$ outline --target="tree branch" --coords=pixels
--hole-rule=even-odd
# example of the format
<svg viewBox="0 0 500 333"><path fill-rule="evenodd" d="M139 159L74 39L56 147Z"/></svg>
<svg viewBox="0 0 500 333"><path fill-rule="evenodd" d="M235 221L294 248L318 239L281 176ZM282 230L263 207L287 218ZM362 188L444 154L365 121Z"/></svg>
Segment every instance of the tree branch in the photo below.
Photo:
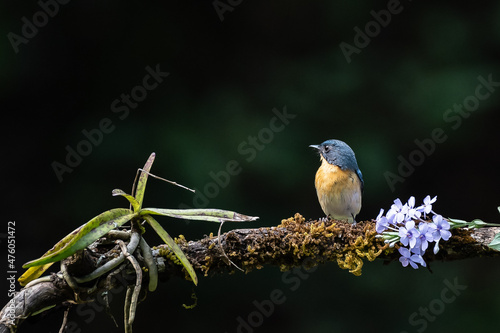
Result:
<svg viewBox="0 0 500 333"><path fill-rule="evenodd" d="M264 227L256 229L238 229L222 234L219 239L215 236L211 235L197 241L186 241L182 235L176 240L196 271L206 276L227 273L235 271L235 267L231 265L221 249L219 243L229 258L246 272L262 268L267 265L277 266L283 271L299 266L309 268L319 264L332 261L355 275L361 275L364 259L372 261L378 258L387 261L397 260L400 255L394 248L389 248L377 235L374 221L359 222L355 226L339 221L306 221L301 215L297 214L275 227ZM134 284L128 275L134 270L120 268L120 273L114 271L113 279L103 276L96 281L82 285L76 290L71 289L60 274L53 274L49 281L39 283L22 289L0 312L0 332L15 332L17 328L27 317L51 306L76 304L93 301L96 296L121 284ZM492 227L472 230L454 229L450 241L440 242L440 250L437 255L425 255L425 260L429 262L439 260L445 261L488 256L498 256L500 252L491 249L487 246L499 231L500 227ZM84 275L95 269L104 255L108 261L116 254L116 248L111 249L108 241L103 237L87 249L74 256L63 260L68 272L74 276ZM165 244L153 248L153 254L162 280L177 276L190 279L174 255ZM142 257L139 253L137 257L142 268L145 264Z"/></svg>

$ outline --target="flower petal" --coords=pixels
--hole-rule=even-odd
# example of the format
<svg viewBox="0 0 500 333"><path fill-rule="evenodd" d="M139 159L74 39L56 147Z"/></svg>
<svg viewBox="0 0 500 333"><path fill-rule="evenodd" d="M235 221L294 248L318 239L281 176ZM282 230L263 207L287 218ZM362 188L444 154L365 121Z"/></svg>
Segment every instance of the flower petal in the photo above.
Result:
<svg viewBox="0 0 500 333"><path fill-rule="evenodd" d="M406 229L408 229L409 230L414 229L415 225L415 223L412 219L411 221L406 222Z"/></svg>
<svg viewBox="0 0 500 333"><path fill-rule="evenodd" d="M379 221L383 215L384 211L385 210L381 208L379 213L376 219L376 221Z"/></svg>
<svg viewBox="0 0 500 333"><path fill-rule="evenodd" d="M412 268L417 269L418 269L418 265L413 262L412 260L408 260L410 264L412 267Z"/></svg>
<svg viewBox="0 0 500 333"><path fill-rule="evenodd" d="M400 209L401 209L403 205L402 204L401 200L398 198L394 200L394 205L392 206L395 206Z"/></svg>
<svg viewBox="0 0 500 333"><path fill-rule="evenodd" d="M413 196L411 196L408 201L408 206L411 208L413 208L415 204L415 197Z"/></svg>
<svg viewBox="0 0 500 333"><path fill-rule="evenodd" d="M447 230L441 230L440 235L441 233L441 238L446 241L451 237L451 232Z"/></svg>
<svg viewBox="0 0 500 333"><path fill-rule="evenodd" d="M401 246L398 250L400 254L404 257L409 258L411 254L409 250L406 248L402 247Z"/></svg>
<svg viewBox="0 0 500 333"><path fill-rule="evenodd" d="M433 252L435 254L437 254L439 250L439 240L437 240L434 247Z"/></svg>
<svg viewBox="0 0 500 333"><path fill-rule="evenodd" d="M409 262L411 261L409 259L404 257L400 257L399 260L402 264L403 267L407 267Z"/></svg>
<svg viewBox="0 0 500 333"><path fill-rule="evenodd" d="M416 244L417 240L417 238L412 237L411 239L410 237L409 243L411 248L414 248Z"/></svg>

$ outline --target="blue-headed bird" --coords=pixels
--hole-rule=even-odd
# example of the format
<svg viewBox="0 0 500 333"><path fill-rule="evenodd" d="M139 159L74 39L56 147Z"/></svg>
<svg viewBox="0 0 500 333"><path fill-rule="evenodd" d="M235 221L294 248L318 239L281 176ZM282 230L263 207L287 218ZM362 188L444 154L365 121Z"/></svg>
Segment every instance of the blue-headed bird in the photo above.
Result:
<svg viewBox="0 0 500 333"><path fill-rule="evenodd" d="M328 140L318 145L309 145L320 152L321 165L317 171L315 178L315 185L319 202L324 213L334 219L342 220L346 220L350 223L355 223L355 217L360 212L362 200L362 196L364 184L362 174L358 167L354 152L345 142L338 140Z"/></svg>

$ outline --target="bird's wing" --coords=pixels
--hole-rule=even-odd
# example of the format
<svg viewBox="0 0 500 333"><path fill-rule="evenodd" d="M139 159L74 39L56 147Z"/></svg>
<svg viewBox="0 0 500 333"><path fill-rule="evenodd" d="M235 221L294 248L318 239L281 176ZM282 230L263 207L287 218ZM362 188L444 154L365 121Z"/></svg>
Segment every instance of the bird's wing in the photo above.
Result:
<svg viewBox="0 0 500 333"><path fill-rule="evenodd" d="M361 182L361 190L363 193L364 186L364 182L362 174L360 170L358 169L357 168L356 172Z"/></svg>

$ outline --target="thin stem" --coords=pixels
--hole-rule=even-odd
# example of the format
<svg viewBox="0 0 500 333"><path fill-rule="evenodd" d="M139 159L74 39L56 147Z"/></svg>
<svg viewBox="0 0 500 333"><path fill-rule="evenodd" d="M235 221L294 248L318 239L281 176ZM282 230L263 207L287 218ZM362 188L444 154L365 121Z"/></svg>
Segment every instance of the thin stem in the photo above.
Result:
<svg viewBox="0 0 500 333"><path fill-rule="evenodd" d="M194 193L196 191L183 185L177 183L155 175L140 168L139 167L138 172L139 170L145 173L154 178L167 182L171 184L182 188L190 191ZM135 180L134 183L135 185Z"/></svg>
<svg viewBox="0 0 500 333"><path fill-rule="evenodd" d="M399 232L399 229L394 228L390 226L387 227L387 228L392 230L396 232Z"/></svg>

